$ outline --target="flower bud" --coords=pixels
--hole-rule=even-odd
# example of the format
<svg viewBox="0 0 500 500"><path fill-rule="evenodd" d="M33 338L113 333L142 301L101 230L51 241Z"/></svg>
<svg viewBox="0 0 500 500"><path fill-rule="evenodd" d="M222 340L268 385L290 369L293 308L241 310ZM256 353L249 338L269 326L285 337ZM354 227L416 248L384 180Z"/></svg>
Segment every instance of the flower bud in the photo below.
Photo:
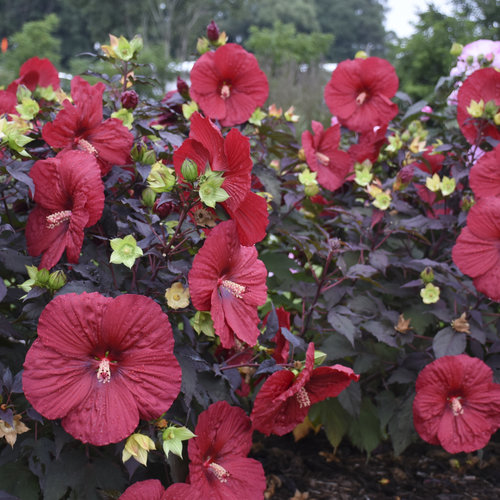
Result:
<svg viewBox="0 0 500 500"><path fill-rule="evenodd" d="M156 155L154 151L152 150L147 150L143 152L142 157L142 163L149 165L153 165L156 161Z"/></svg>
<svg viewBox="0 0 500 500"><path fill-rule="evenodd" d="M44 286L48 284L50 275L49 274L49 270L45 268L41 268L43 269L38 270L37 274L36 279L37 284Z"/></svg>
<svg viewBox="0 0 500 500"><path fill-rule="evenodd" d="M189 87L187 83L182 79L178 76L177 79L177 90L181 96L185 98L185 99L189 99Z"/></svg>
<svg viewBox="0 0 500 500"><path fill-rule="evenodd" d="M128 91L124 91L121 95L121 103L123 107L123 108L130 109L135 109L137 105L139 100L138 95L134 90L126 90Z"/></svg>
<svg viewBox="0 0 500 500"><path fill-rule="evenodd" d="M428 267L427 267L421 272L420 276L422 280L425 284L430 283L434 280L434 274L432 268Z"/></svg>
<svg viewBox="0 0 500 500"><path fill-rule="evenodd" d="M156 193L151 188L147 187L142 192L141 198L145 206L150 208L154 205L156 198Z"/></svg>
<svg viewBox="0 0 500 500"><path fill-rule="evenodd" d="M216 23L212 20L209 24L206 29L206 35L208 39L212 42L214 42L218 41L220 33L219 29Z"/></svg>
<svg viewBox="0 0 500 500"><path fill-rule="evenodd" d="M485 113L487 118L490 119L494 119L494 116L498 113L498 109L499 110L494 101L487 101L485 107Z"/></svg>
<svg viewBox="0 0 500 500"><path fill-rule="evenodd" d="M202 55L210 50L209 41L204 37L200 38L198 38L197 45L196 47L198 52Z"/></svg>
<svg viewBox="0 0 500 500"><path fill-rule="evenodd" d="M194 182L198 177L198 168L196 164L192 159L186 158L183 163L181 167L181 173L184 178L187 182Z"/></svg>
<svg viewBox="0 0 500 500"><path fill-rule="evenodd" d="M63 287L66 283L67 279L63 271L59 270L50 274L48 284L49 288L53 290L58 290Z"/></svg>
<svg viewBox="0 0 500 500"><path fill-rule="evenodd" d="M459 43L455 42L454 42L450 50L450 54L456 57L460 56L463 50L463 45Z"/></svg>
<svg viewBox="0 0 500 500"><path fill-rule="evenodd" d="M304 186L304 192L307 197L311 197L314 196L319 193L319 188L318 184L309 184Z"/></svg>
<svg viewBox="0 0 500 500"><path fill-rule="evenodd" d="M157 215L162 219L166 218L172 211L174 208L174 203L172 202L167 202L161 203L159 199L154 202L153 208L153 212Z"/></svg>

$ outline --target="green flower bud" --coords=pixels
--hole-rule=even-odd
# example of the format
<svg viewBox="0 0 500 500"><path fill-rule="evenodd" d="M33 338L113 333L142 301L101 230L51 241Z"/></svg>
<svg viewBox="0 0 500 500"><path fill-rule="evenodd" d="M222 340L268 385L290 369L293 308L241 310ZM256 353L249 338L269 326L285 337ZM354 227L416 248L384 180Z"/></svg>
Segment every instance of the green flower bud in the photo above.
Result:
<svg viewBox="0 0 500 500"><path fill-rule="evenodd" d="M48 283L48 287L52 290L58 290L64 286L67 282L67 279L63 271L59 270L50 274Z"/></svg>
<svg viewBox="0 0 500 500"><path fill-rule="evenodd" d="M355 163L354 167L355 173L355 182L360 186L368 186L373 179L373 175L371 171L372 166L371 161L367 160L362 163Z"/></svg>
<svg viewBox="0 0 500 500"><path fill-rule="evenodd" d="M306 184L304 188L304 192L307 197L312 197L318 194L319 192L319 188L318 184Z"/></svg>
<svg viewBox="0 0 500 500"><path fill-rule="evenodd" d="M149 208L152 208L156 200L156 194L154 190L148 187L142 191L142 193L141 197L145 206Z"/></svg>
<svg viewBox="0 0 500 500"><path fill-rule="evenodd" d="M156 161L156 153L152 150L146 150L142 152L141 159L142 163L146 164L147 165L153 165Z"/></svg>
<svg viewBox="0 0 500 500"><path fill-rule="evenodd" d="M197 311L194 316L190 321L190 322L197 334L203 333L209 337L215 338L215 333L213 321L211 317L210 312L206 311Z"/></svg>
<svg viewBox="0 0 500 500"><path fill-rule="evenodd" d="M214 209L216 203L220 203L228 199L230 195L220 186L224 183L223 172L215 171L211 171L208 167L200 182L199 193L201 199L204 204Z"/></svg>
<svg viewBox="0 0 500 500"><path fill-rule="evenodd" d="M488 101L485 106L485 114L488 119L494 119L494 118L497 113L499 109L496 105L494 101Z"/></svg>
<svg viewBox="0 0 500 500"><path fill-rule="evenodd" d="M202 55L210 50L210 43L208 39L204 37L198 38L198 39L196 47L197 51Z"/></svg>
<svg viewBox="0 0 500 500"><path fill-rule="evenodd" d="M463 45L459 43L455 42L454 42L450 50L450 54L456 57L460 56L463 50Z"/></svg>
<svg viewBox="0 0 500 500"><path fill-rule="evenodd" d="M39 270L38 271L36 278L37 285L45 287L48 283L49 282L50 274L48 269L43 268Z"/></svg>
<svg viewBox="0 0 500 500"><path fill-rule="evenodd" d="M183 163L181 167L181 173L184 178L187 182L194 182L198 177L198 169L197 165L192 159L186 158Z"/></svg>
<svg viewBox="0 0 500 500"><path fill-rule="evenodd" d="M139 433L135 433L130 436L127 440L124 449L122 453L122 461L125 462L132 457L137 461L146 467L147 462L148 452L155 449L155 445L152 439L145 435Z"/></svg>
<svg viewBox="0 0 500 500"><path fill-rule="evenodd" d="M317 172L312 172L307 168L306 168L299 174L298 179L301 184L305 186L317 184Z"/></svg>
<svg viewBox="0 0 500 500"><path fill-rule="evenodd" d="M431 283L434 279L434 274L432 268L428 267L427 267L421 272L420 276L421 278L425 285L426 284Z"/></svg>

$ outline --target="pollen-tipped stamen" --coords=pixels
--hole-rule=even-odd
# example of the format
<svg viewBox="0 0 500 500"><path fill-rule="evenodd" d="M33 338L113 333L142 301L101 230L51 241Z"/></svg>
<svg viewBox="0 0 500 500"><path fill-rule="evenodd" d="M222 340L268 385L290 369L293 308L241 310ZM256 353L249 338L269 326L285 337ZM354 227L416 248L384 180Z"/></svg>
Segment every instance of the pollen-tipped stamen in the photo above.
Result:
<svg viewBox="0 0 500 500"><path fill-rule="evenodd" d="M224 98L224 100L230 97L230 87L226 84L224 84L221 89L220 95L223 100Z"/></svg>
<svg viewBox="0 0 500 500"><path fill-rule="evenodd" d="M307 392L305 388L303 386L295 395L296 398L300 408L303 408L311 406L311 402Z"/></svg>
<svg viewBox="0 0 500 500"><path fill-rule="evenodd" d="M229 280L223 280L221 283L222 286L228 290L237 298L242 298L243 294L246 290L245 286L236 283Z"/></svg>
<svg viewBox="0 0 500 500"><path fill-rule="evenodd" d="M367 97L367 93L363 91L356 97L356 102L358 105L362 105L366 99Z"/></svg>
<svg viewBox="0 0 500 500"><path fill-rule="evenodd" d="M228 479L230 476L229 472L223 467L215 462L211 462L208 466L208 467L214 474L221 483L226 483Z"/></svg>
<svg viewBox="0 0 500 500"><path fill-rule="evenodd" d="M315 155L317 159L323 166L327 166L330 162L330 158L324 154L320 152L316 152Z"/></svg>
<svg viewBox="0 0 500 500"><path fill-rule="evenodd" d="M80 149L86 152L95 156L98 154L97 150L93 147L94 146L84 139L80 138L77 142L79 149Z"/></svg>
<svg viewBox="0 0 500 500"><path fill-rule="evenodd" d="M455 417L464 413L464 410L462 405L460 401L461 397L451 397L453 398L449 398L449 404L453 413Z"/></svg>
<svg viewBox="0 0 500 500"><path fill-rule="evenodd" d="M109 383L111 378L110 363L109 359L105 358L103 358L100 362L97 373L97 380L100 382L105 383Z"/></svg>
<svg viewBox="0 0 500 500"><path fill-rule="evenodd" d="M69 210L64 210L66 211L61 211L51 214L46 217L47 224L47 228L52 229L58 226L71 218L72 212Z"/></svg>

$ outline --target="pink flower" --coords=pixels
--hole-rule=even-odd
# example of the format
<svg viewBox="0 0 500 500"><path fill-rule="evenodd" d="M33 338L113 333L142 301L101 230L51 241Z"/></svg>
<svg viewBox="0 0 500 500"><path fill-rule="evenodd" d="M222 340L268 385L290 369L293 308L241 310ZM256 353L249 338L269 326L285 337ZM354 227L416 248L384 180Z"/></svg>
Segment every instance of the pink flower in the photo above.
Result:
<svg viewBox="0 0 500 500"><path fill-rule="evenodd" d="M353 131L364 132L368 131L377 125L384 126L395 117L398 111L398 106L390 100L395 94L398 89L399 81L393 66L386 60L376 57L371 57L364 59L347 60L338 64L325 88L324 95L326 103L332 114L336 116L341 124Z"/></svg>
<svg viewBox="0 0 500 500"><path fill-rule="evenodd" d="M329 397L335 397L347 387L352 380L359 381L359 375L355 374L352 369L341 365L319 367L314 370L314 344L310 343L307 350L305 365L302 371L296 376L291 370L283 370L273 373L262 386L255 400L251 418L255 429L267 435L272 434L283 435L291 431L299 424L303 422L309 411L310 406Z"/></svg>
<svg viewBox="0 0 500 500"><path fill-rule="evenodd" d="M434 445L441 445L448 453L470 452L483 448L488 442L491 436L500 426L500 385L493 383L492 370L480 359L461 354L456 356L444 356L428 364L420 373L416 382L416 396L413 404L414 426L422 439Z"/></svg>
<svg viewBox="0 0 500 500"><path fill-rule="evenodd" d="M113 165L124 165L130 162L130 150L133 144L133 136L118 118L110 118L103 121L103 111L102 98L105 86L100 82L93 86L77 75L71 82L71 94L74 101L65 100L63 104L64 108L60 111L53 122L45 125L42 131L43 138L52 148L71 149L78 149L94 155L98 161L103 175L109 172Z"/></svg>
<svg viewBox="0 0 500 500"><path fill-rule="evenodd" d="M168 410L179 393L181 381L181 371L173 352L174 341L169 321L158 304L148 297L131 294L110 298L94 293L70 294L55 297L42 312L38 326L38 337L28 351L24 365L23 386L26 397L36 410L48 419L60 419L64 429L74 437L86 443L101 445L118 442L129 436L137 426L140 418L147 420L155 419Z"/></svg>
<svg viewBox="0 0 500 500"><path fill-rule="evenodd" d="M224 172L224 180L221 187L229 194L229 198L221 204L236 224L240 242L244 245L252 245L265 238L268 219L267 204L264 198L250 191L251 183L251 172L253 164L250 154L249 140L236 129L231 129L225 138L209 118L204 118L198 113L194 113L191 119L191 128L189 137L174 154L174 165L178 176L182 179L181 169L183 162L188 158L197 164L199 174L203 174L208 164L212 171Z"/></svg>
<svg viewBox="0 0 500 500"><path fill-rule="evenodd" d="M214 500L251 500L262 499L266 488L266 481L262 465L257 461L247 457L252 445L252 422L241 408L233 407L224 401L219 401L200 414L195 431L196 437L190 440L188 446L188 452L190 460L189 471L190 485L184 484L175 484L168 488L164 500L172 500L182 498L193 500L209 499Z"/></svg>
<svg viewBox="0 0 500 500"><path fill-rule="evenodd" d="M190 95L198 104L206 116L219 121L222 126L229 127L243 123L249 119L257 107L263 106L268 96L269 89L266 75L260 68L254 55L243 49L240 45L229 43L220 47L214 52L208 52L202 55L194 65L191 71L191 84Z"/></svg>
<svg viewBox="0 0 500 500"><path fill-rule="evenodd" d="M128 487L125 491L119 498L119 500L167 500L165 493L165 489L159 480L151 479L137 482Z"/></svg>
<svg viewBox="0 0 500 500"><path fill-rule="evenodd" d="M255 247L244 246L239 243L234 222L226 221L221 223L212 230L196 256L188 276L192 302L195 308L202 311L210 311L214 323L215 333L220 337L222 346L228 349L234 346L234 335L251 346L255 345L259 336L257 306L265 304L267 296L266 278L267 271L263 262L259 260Z"/></svg>
<svg viewBox="0 0 500 500"><path fill-rule="evenodd" d="M340 137L340 124L329 127L325 132L323 125L316 121L312 121L312 127L314 135L307 130L302 133L302 143L307 163L310 169L318 174L317 178L320 185L327 189L334 191L341 187L345 181L352 168L352 163L351 159L347 153L339 149Z"/></svg>
<svg viewBox="0 0 500 500"><path fill-rule="evenodd" d="M65 250L68 262L78 263L84 236L84 228L94 225L101 217L104 205L104 188L96 160L86 153L78 151L60 152L56 157L37 161L29 172L35 186L34 198L36 205L29 215L26 227L27 248L30 255L35 256L43 254L40 267L49 269L57 264Z"/></svg>
<svg viewBox="0 0 500 500"><path fill-rule="evenodd" d="M481 292L496 301L500 301L500 198L494 197L480 199L471 209L467 218L467 224L462 230L452 251L453 261L463 273L473 278L474 286Z"/></svg>

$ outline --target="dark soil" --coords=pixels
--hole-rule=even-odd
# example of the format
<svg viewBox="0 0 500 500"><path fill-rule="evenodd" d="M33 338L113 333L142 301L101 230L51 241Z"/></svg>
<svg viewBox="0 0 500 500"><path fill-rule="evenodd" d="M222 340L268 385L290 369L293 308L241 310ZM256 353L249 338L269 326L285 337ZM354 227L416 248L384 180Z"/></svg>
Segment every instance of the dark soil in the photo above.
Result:
<svg viewBox="0 0 500 500"><path fill-rule="evenodd" d="M252 456L262 462L267 475L268 487L265 499L280 500L361 499L366 500L397 499L406 500L427 499L450 500L467 499L490 500L500 499L500 443L491 442L481 453L450 455L440 448L428 445L422 442L412 445L400 457L394 457L391 449L382 447L374 451L368 461L363 453L343 442L334 456L325 435L321 433L316 436L309 436L295 444L292 436L263 438L254 445Z"/></svg>

